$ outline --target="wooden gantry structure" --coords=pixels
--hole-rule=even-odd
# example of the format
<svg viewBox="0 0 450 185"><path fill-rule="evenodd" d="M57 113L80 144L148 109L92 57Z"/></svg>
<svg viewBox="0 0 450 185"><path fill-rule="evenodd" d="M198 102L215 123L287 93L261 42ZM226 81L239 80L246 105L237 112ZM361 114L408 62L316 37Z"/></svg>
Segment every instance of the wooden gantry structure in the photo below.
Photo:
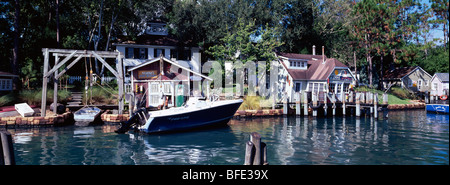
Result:
<svg viewBox="0 0 450 185"><path fill-rule="evenodd" d="M72 67L79 61L83 58L90 57L94 57L104 65L108 70L112 72L117 79L118 85L118 110L119 114L123 114L124 100L123 102L124 94L124 88L123 65L123 57L120 52L116 51L103 51L81 50L61 49L57 49L43 48L42 50L44 57L44 70L43 77L41 111L41 116L44 117L46 116L46 109L47 87L49 78L53 75L54 86L53 103L54 107L53 110L56 114L57 97L59 78L68 70ZM105 60L107 58L112 58L116 60L116 64L115 68L111 67ZM55 58L55 63L52 68L48 61L51 53ZM68 62L73 59L70 63L63 68L61 67ZM60 61L60 57L65 57L64 59ZM60 73L58 69L62 69Z"/></svg>

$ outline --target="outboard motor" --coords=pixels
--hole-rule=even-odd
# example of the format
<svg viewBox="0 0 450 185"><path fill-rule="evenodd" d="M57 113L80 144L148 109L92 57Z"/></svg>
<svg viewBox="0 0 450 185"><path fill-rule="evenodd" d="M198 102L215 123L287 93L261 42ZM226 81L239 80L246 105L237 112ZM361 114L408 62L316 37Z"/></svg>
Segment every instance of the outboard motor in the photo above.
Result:
<svg viewBox="0 0 450 185"><path fill-rule="evenodd" d="M148 112L146 108L141 108L132 115L128 121L122 122L120 123L120 127L116 130L114 131L117 133L122 134L128 131L132 128L138 125L142 125L145 124L145 120L148 119ZM141 115L142 113L142 117Z"/></svg>

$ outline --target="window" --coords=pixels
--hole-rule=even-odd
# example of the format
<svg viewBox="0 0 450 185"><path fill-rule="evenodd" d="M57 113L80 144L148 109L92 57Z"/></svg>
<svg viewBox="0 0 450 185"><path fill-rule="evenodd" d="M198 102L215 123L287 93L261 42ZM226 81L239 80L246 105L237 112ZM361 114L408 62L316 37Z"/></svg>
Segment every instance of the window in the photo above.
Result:
<svg viewBox="0 0 450 185"><path fill-rule="evenodd" d="M437 90L438 88L438 83L433 83L432 90Z"/></svg>
<svg viewBox="0 0 450 185"><path fill-rule="evenodd" d="M148 48L134 48L134 59L146 59L148 58L147 49Z"/></svg>
<svg viewBox="0 0 450 185"><path fill-rule="evenodd" d="M134 56L134 48L126 47L125 50L125 58L133 58Z"/></svg>
<svg viewBox="0 0 450 185"><path fill-rule="evenodd" d="M10 79L0 79L0 91L5 91L12 90L12 80Z"/></svg>
<svg viewBox="0 0 450 185"><path fill-rule="evenodd" d="M177 60L191 60L191 51L189 50L184 50L172 49L170 53L172 59L173 58Z"/></svg>
<svg viewBox="0 0 450 185"><path fill-rule="evenodd" d="M157 58L155 57L160 57L161 53L164 57L165 55L165 49L156 49L155 47L154 52L154 57Z"/></svg>
<svg viewBox="0 0 450 185"><path fill-rule="evenodd" d="M301 89L301 83L297 82L296 84L295 82L295 92L299 92Z"/></svg>
<svg viewBox="0 0 450 185"><path fill-rule="evenodd" d="M421 89L423 84L423 80L421 79L419 79L417 85L418 89Z"/></svg>
<svg viewBox="0 0 450 185"><path fill-rule="evenodd" d="M311 82L307 85L309 86L308 89L310 92L317 92L317 93L321 91L324 91L324 83L311 83Z"/></svg>

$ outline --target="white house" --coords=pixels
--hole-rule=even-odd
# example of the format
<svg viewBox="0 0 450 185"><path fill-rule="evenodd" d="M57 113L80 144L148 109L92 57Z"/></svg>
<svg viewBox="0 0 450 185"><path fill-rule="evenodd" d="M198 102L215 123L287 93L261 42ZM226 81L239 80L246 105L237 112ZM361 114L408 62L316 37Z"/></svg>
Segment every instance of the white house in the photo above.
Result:
<svg viewBox="0 0 450 185"><path fill-rule="evenodd" d="M440 96L445 94L448 95L449 93L449 73L435 73L433 77L431 79L431 87L430 94L433 95Z"/></svg>
<svg viewBox="0 0 450 185"><path fill-rule="evenodd" d="M149 61L162 55L166 58L183 66L187 66L192 70L196 72L200 72L201 62L201 55L200 48L189 43L182 43L169 34L165 23L149 23L145 32L134 40L130 40L126 38L120 38L118 43L114 43L113 46L115 46L117 51L121 52L124 57L123 64L123 70L125 73L125 83L127 84L131 83L129 69Z"/></svg>
<svg viewBox="0 0 450 185"><path fill-rule="evenodd" d="M290 100L293 100L294 93L299 91L316 92L326 92L328 93L335 92L340 98L342 93L348 93L350 85L356 81L356 79L348 67L337 60L333 58L328 58L323 55L315 55L315 48L313 45L313 54L311 55L290 53L277 53L280 65L278 78L279 86L278 92L286 94ZM284 95L278 94L279 97Z"/></svg>

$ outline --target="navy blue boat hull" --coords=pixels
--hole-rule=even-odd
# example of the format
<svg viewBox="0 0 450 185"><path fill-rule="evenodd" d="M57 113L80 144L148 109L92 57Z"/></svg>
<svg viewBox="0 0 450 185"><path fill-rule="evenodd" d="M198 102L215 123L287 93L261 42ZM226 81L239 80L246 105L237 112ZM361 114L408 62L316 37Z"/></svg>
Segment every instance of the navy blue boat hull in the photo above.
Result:
<svg viewBox="0 0 450 185"><path fill-rule="evenodd" d="M151 118L151 124L147 127L140 130L147 133L168 132L177 131L181 131L204 127L213 126L226 125L229 121L234 115L242 102L242 101L234 103L219 106L212 108L204 109L186 113L174 115L163 116Z"/></svg>
<svg viewBox="0 0 450 185"><path fill-rule="evenodd" d="M427 104L426 106L426 110L429 112L446 113L448 114L449 112L449 105L441 104Z"/></svg>

